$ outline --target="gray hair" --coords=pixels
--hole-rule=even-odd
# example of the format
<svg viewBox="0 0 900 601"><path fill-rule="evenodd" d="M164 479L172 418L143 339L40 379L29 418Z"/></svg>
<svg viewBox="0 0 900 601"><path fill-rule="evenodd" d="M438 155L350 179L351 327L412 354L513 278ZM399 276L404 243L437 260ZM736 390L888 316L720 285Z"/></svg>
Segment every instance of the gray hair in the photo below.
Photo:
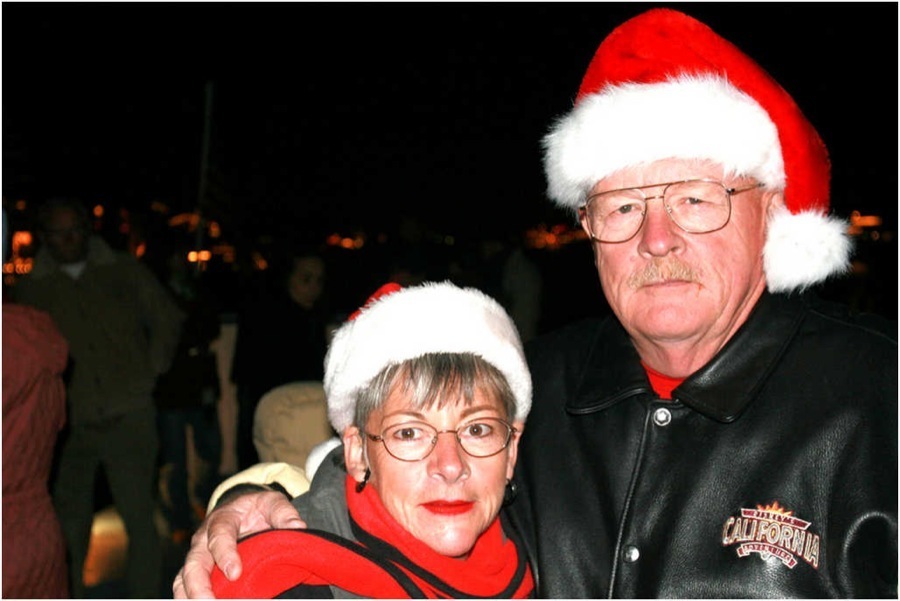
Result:
<svg viewBox="0 0 900 601"><path fill-rule="evenodd" d="M473 404L476 389L500 401L506 419L516 414L516 399L506 379L500 370L479 356L472 353L430 353L398 363L390 364L383 369L357 394L355 407L354 424L360 428L364 428L372 412L381 408L394 388L410 396L414 409L424 409L434 406L441 408L462 398L467 405Z"/></svg>

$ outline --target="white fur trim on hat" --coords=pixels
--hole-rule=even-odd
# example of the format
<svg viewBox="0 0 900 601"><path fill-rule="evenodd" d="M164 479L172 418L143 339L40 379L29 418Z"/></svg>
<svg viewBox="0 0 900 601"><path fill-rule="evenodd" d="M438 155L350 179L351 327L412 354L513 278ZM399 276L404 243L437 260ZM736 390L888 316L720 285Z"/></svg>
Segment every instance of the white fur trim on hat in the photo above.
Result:
<svg viewBox="0 0 900 601"><path fill-rule="evenodd" d="M684 75L661 83L611 85L598 93L587 96L555 124L544 140L546 155L545 164L550 196L562 206L574 209L583 204L591 188L600 180L621 169L670 158L712 159L724 166L725 172L751 176L773 189L783 189L785 182L784 166L776 126L758 103L720 77Z"/></svg>
<svg viewBox="0 0 900 601"><path fill-rule="evenodd" d="M326 356L324 384L327 396L329 420L339 434L352 424L357 394L386 366L431 353L475 353L503 372L516 400L516 420L524 420L531 407L532 383L518 332L512 320L499 303L476 289L458 287L448 282L405 288L381 297L365 306L355 318L342 325L335 334Z"/></svg>
<svg viewBox="0 0 900 601"><path fill-rule="evenodd" d="M752 177L773 190L783 191L787 184L778 130L764 109L752 98L718 76L683 76L658 83L608 86L599 92L584 97L571 112L559 120L544 139L548 192L562 206L573 210L582 205L592 187L600 180L619 170L670 158L711 159L721 164L726 174ZM770 220L764 251L764 266L768 289L773 292L788 292L803 289L848 270L852 244L846 233L846 221L828 215L820 208L777 211Z"/></svg>

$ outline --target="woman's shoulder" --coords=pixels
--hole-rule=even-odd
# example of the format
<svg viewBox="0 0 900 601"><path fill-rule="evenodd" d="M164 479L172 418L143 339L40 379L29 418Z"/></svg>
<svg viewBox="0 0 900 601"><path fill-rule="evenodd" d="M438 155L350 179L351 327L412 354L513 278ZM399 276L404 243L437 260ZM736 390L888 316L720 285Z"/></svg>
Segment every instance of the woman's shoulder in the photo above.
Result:
<svg viewBox="0 0 900 601"><path fill-rule="evenodd" d="M342 446L338 446L329 453L316 469L308 491L294 500L294 504L309 527L329 532L353 539L350 523L345 494L345 482L347 475L344 467Z"/></svg>

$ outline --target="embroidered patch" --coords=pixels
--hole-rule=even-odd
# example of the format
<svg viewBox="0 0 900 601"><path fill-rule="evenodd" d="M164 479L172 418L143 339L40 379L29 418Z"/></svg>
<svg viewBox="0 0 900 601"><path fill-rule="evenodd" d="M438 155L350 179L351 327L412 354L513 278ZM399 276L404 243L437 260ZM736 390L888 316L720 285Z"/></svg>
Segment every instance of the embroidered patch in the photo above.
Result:
<svg viewBox="0 0 900 601"><path fill-rule="evenodd" d="M741 508L740 515L729 516L723 527L722 546L736 545L736 554L742 558L754 553L759 555L764 560L774 557L792 570L797 563L799 558L818 570L820 547L820 536L808 530L812 523L794 516L792 511L787 510L776 501L768 505L757 505L755 509Z"/></svg>

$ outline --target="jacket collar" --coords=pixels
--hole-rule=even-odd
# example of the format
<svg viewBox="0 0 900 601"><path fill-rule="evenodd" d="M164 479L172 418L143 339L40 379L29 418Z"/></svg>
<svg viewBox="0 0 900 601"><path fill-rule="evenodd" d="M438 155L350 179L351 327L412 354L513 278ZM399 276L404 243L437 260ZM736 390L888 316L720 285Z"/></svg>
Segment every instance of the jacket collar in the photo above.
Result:
<svg viewBox="0 0 900 601"><path fill-rule="evenodd" d="M765 292L757 303L748 319L717 355L708 363L689 377L673 391L673 399L715 420L725 423L735 421L754 399L795 334L803 316L805 303ZM582 378L566 408L570 413L581 414L603 410L626 399L645 394L654 394L636 351L623 327L615 318L609 318L598 329L588 356Z"/></svg>
<svg viewBox="0 0 900 601"><path fill-rule="evenodd" d="M93 265L107 265L115 262L115 254L111 247L101 238L93 234L88 241L88 245L87 262L88 266ZM40 279L53 274L59 271L60 267L59 263L55 260L45 246L38 251L32 268L31 275L34 279Z"/></svg>

